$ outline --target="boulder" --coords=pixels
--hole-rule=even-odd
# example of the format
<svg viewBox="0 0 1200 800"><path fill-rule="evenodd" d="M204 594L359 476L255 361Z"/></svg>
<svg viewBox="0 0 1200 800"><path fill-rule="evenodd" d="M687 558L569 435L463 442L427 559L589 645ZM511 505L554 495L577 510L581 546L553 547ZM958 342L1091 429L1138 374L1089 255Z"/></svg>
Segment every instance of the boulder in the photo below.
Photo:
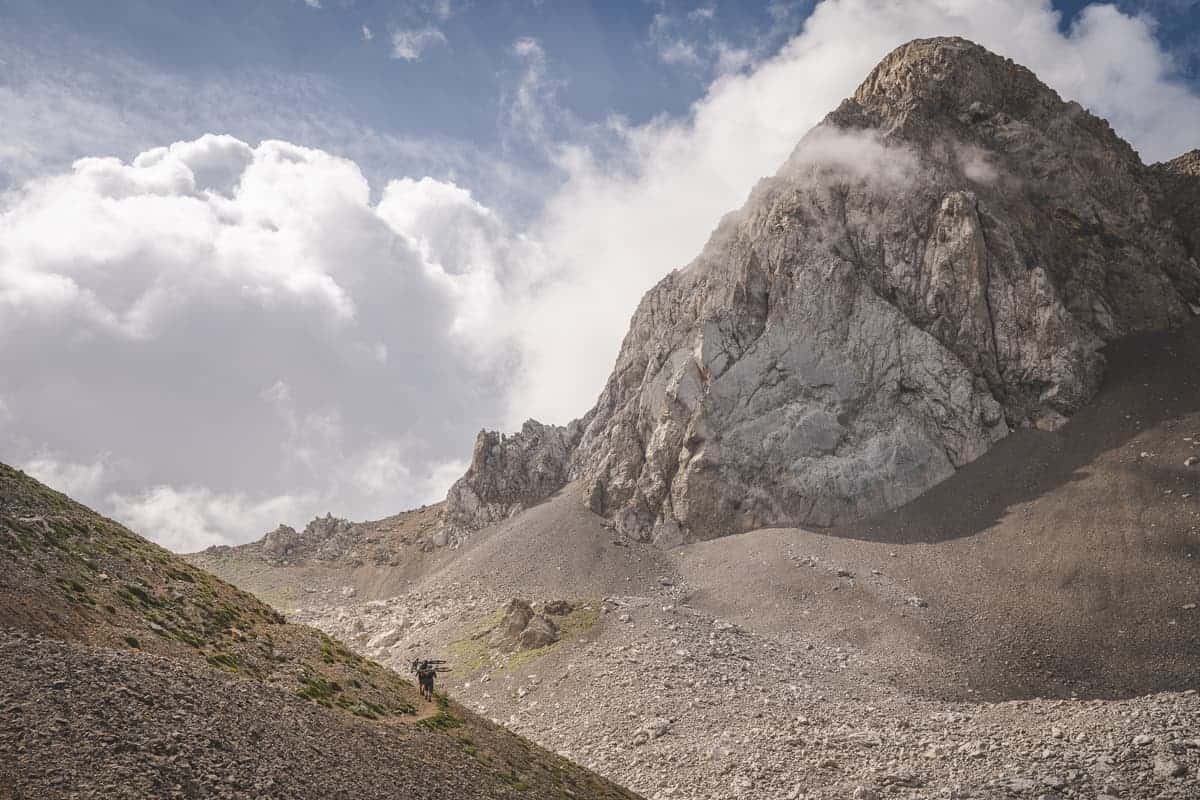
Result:
<svg viewBox="0 0 1200 800"><path fill-rule="evenodd" d="M521 599L513 598L505 608L502 619L496 630L504 637L510 639L516 639L527 626L535 614L529 602Z"/></svg>
<svg viewBox="0 0 1200 800"><path fill-rule="evenodd" d="M518 598L509 602L500 621L491 631L489 642L492 646L508 649L528 650L544 647L558 641L560 633L557 625L546 616L535 612L529 602Z"/></svg>
<svg viewBox="0 0 1200 800"><path fill-rule="evenodd" d="M539 614L534 616L525 628L519 635L517 641L519 650L530 650L548 646L558 641L559 637L559 630L556 624L547 617Z"/></svg>

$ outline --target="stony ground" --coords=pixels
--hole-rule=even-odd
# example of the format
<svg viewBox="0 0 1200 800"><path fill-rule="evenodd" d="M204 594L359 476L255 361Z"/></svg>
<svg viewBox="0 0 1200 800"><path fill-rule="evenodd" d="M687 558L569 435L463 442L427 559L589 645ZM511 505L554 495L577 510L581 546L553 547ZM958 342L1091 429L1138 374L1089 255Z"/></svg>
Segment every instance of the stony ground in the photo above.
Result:
<svg viewBox="0 0 1200 800"><path fill-rule="evenodd" d="M441 555L438 567L394 584L391 596L376 592L355 570L325 571L293 618L331 631L358 651L394 666L428 653L452 660L446 691L473 709L650 797L675 798L1087 798L1200 798L1200 611L1200 385L1200 336L1190 331L1110 348L1111 379L1095 402L1057 432L1021 431L922 499L895 514L839 531L761 530L665 551L623 539L584 508L573 488ZM557 644L514 654L479 635L514 596L538 603L564 598L574 605ZM269 579L279 586L297 571L274 570Z"/></svg>
<svg viewBox="0 0 1200 800"><path fill-rule="evenodd" d="M51 800L55 798L231 798L413 798L506 798L633 797L499 729L461 719L449 705L419 722L375 723L310 703L292 694L209 668L174 659L86 646L8 630L0 632L0 796L8 800Z"/></svg>
<svg viewBox="0 0 1200 800"><path fill-rule="evenodd" d="M590 603L599 613L590 628L532 655L480 648L464 649L470 633L439 650L462 670L446 685L458 700L554 750L653 798L979 798L1192 798L1200 796L1200 699L1193 690L1116 700L1038 699L992 702L952 702L918 697L871 679L873 667L856 648L832 646L797 635L763 636L673 600L670 586L657 595L612 597ZM461 614L489 601L454 588L310 618L353 639L355 627L404 633L400 638L359 644L399 662L449 636Z"/></svg>

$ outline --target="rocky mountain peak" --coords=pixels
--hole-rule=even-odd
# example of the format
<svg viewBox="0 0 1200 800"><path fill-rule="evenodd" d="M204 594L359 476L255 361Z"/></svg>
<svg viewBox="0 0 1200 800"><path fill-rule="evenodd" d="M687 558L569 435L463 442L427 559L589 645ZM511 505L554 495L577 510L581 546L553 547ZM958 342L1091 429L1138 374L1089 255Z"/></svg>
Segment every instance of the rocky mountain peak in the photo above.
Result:
<svg viewBox="0 0 1200 800"><path fill-rule="evenodd" d="M484 524L572 479L582 481L585 502L630 536L670 544L772 525L831 525L897 507L953 474L1017 427L1058 428L1096 393L1104 374L1103 344L1128 334L1174 326L1200 312L1200 271L1191 156L1149 169L1107 123L1059 96L1028 70L961 38L916 40L890 53L846 101L803 139L778 174L759 183L742 209L725 217L695 262L668 275L642 299L598 405L581 421L554 437L545 458L525 430L511 441L480 439L470 472L451 492L447 510Z"/></svg>
<svg viewBox="0 0 1200 800"><path fill-rule="evenodd" d="M261 542L262 553L272 560L283 561L320 555L323 551L339 550L341 542L353 528L353 523L343 518L335 518L328 512L324 517L316 517L299 532L285 524L279 525L276 529L265 535Z"/></svg>
<svg viewBox="0 0 1200 800"><path fill-rule="evenodd" d="M916 110L949 112L953 117L977 105L1001 111L1015 117L1029 117L1063 103L1058 95L1039 80L1033 72L968 40L956 37L939 37L912 41L895 49L880 62L856 90L852 99L864 107L878 110L897 121Z"/></svg>

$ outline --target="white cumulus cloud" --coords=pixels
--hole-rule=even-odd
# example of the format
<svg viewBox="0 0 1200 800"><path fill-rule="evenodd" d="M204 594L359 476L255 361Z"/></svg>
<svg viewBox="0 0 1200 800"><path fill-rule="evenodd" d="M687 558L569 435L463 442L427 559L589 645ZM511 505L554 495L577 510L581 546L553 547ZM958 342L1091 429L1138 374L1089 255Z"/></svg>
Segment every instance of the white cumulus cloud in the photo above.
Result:
<svg viewBox="0 0 1200 800"><path fill-rule="evenodd" d="M95 498L103 484L105 473L104 459L100 459L86 463L78 463L66 460L48 453L41 453L19 464L21 469L38 480L82 502L88 502Z"/></svg>
<svg viewBox="0 0 1200 800"><path fill-rule="evenodd" d="M266 533L284 520L314 516L312 497L284 495L254 500L241 493L217 493L205 488L190 488L181 490L162 484L132 495L114 494L107 498L114 515L128 526L169 549L179 552L193 552L210 546L230 543L229 532L244 529Z"/></svg>
<svg viewBox="0 0 1200 800"><path fill-rule="evenodd" d="M380 516L436 498L453 480L445 465L459 465L482 421L495 423L508 352L502 334L490 335L502 283L519 284L526 243L462 187L429 179L394 181L375 202L357 165L319 150L273 140L252 145L227 136L207 136L145 151L128 163L112 158L80 159L70 172L28 182L0 205L0 359L20 381L5 385L5 408L21 408L21 424L2 427L0 450L46 482L98 505L173 547L242 540L262 534L264 521L303 524L302 515L332 510L358 518ZM120 457L94 463L87 454L112 450Z"/></svg>

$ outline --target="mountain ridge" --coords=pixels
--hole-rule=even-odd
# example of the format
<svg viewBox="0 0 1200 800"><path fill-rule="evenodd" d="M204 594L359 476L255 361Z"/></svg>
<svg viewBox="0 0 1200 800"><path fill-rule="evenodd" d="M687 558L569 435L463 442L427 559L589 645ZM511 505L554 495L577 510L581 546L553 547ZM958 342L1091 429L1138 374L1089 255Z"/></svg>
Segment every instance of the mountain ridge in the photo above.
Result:
<svg viewBox="0 0 1200 800"><path fill-rule="evenodd" d="M910 41L885 57L853 94L806 135L776 176L760 181L741 210L724 217L698 259L651 287L636 310L611 376L593 409L569 428L578 444L548 458L565 480L504 494L524 477L504 451L540 447L535 439L565 435L567 426L478 442L472 466L450 492L447 510L460 534L496 521L495 512L480 517L468 501L484 483L496 507L513 511L540 501L572 479L585 481L583 501L631 537L671 544L769 525L845 523L908 502L973 460L1018 426L1057 428L1095 394L1104 373L1100 344L1133 333L1177 326L1200 311L1200 274L1188 201L1200 187L1187 154L1163 166L1147 166L1105 121L1062 99L1026 69L961 38Z"/></svg>

